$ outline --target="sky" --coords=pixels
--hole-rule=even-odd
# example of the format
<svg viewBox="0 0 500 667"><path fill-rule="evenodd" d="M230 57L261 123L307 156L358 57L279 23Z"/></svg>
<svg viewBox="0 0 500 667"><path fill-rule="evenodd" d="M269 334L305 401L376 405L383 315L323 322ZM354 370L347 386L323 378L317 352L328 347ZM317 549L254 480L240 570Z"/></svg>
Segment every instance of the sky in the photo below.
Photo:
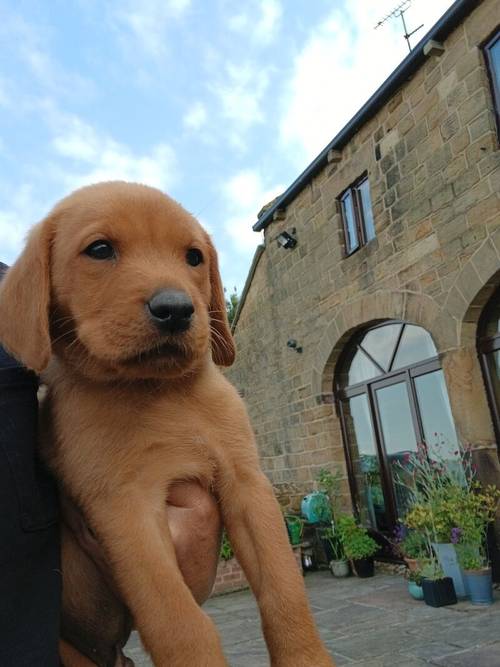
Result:
<svg viewBox="0 0 500 667"><path fill-rule="evenodd" d="M375 30L373 26L401 0L184 0L0 0L0 260L11 264L22 249L27 230L44 217L59 199L82 185L105 180L121 179L149 184L168 193L194 214L211 234L218 250L223 281L229 292L243 286L256 246L263 239L251 229L262 206L285 190L363 104L408 53L400 19L391 19ZM413 0L405 15L409 31L424 22L424 28L413 37L414 45L451 4L451 0Z"/></svg>

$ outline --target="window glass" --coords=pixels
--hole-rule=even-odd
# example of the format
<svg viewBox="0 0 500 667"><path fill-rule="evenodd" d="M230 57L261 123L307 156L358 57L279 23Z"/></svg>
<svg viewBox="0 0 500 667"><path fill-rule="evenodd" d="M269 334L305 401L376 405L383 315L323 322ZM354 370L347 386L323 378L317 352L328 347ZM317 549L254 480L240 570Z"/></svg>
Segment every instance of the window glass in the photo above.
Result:
<svg viewBox="0 0 500 667"><path fill-rule="evenodd" d="M342 198L342 205L345 223L347 237L346 240L346 248L348 253L349 253L356 249L359 245L358 235L357 233L353 199L352 194L349 190Z"/></svg>
<svg viewBox="0 0 500 667"><path fill-rule="evenodd" d="M500 94L500 34L496 39L488 48L490 63L491 74L497 91L497 95Z"/></svg>
<svg viewBox="0 0 500 667"><path fill-rule="evenodd" d="M417 451L417 441L414 428L406 382L400 382L376 390L376 399L378 404L383 441L389 465L392 469L394 497L398 516L402 518L408 510L411 502L411 494L404 484L409 482L404 472L405 460L408 453Z"/></svg>
<svg viewBox="0 0 500 667"><path fill-rule="evenodd" d="M349 386L354 385L380 375L381 371L373 363L362 350L358 349L353 356L351 362L347 364L346 373L343 377L343 384Z"/></svg>
<svg viewBox="0 0 500 667"><path fill-rule="evenodd" d="M393 365L393 369L405 367L423 360L437 356L437 351L429 333L422 328L414 325L406 324L403 332L401 340Z"/></svg>
<svg viewBox="0 0 500 667"><path fill-rule="evenodd" d="M486 324L485 333L485 337L492 337L497 335L500 331L500 291L497 297L493 297L498 299L491 309L489 313L488 320ZM488 308L490 307L488 303Z"/></svg>
<svg viewBox="0 0 500 667"><path fill-rule="evenodd" d="M393 355L395 346L402 327L401 323L386 325L370 330L363 338L361 345L370 355L385 371L389 371L389 365Z"/></svg>
<svg viewBox="0 0 500 667"><path fill-rule="evenodd" d="M492 398L495 402L500 412L500 350L497 350L486 355L486 359L487 363L493 391L493 396Z"/></svg>
<svg viewBox="0 0 500 667"><path fill-rule="evenodd" d="M359 508L361 521L379 530L385 530L389 527L386 515L380 467L370 415L370 411L366 393L344 402L343 406L350 456L359 497Z"/></svg>
<svg viewBox="0 0 500 667"><path fill-rule="evenodd" d="M425 440L428 448L429 456L446 460L458 463L458 457L456 453L459 445L449 402L448 395L442 370L438 370L415 378L415 386Z"/></svg>
<svg viewBox="0 0 500 667"><path fill-rule="evenodd" d="M372 208L369 184L368 178L366 179L357 187L360 195L365 233L365 238L367 242L374 238L375 238L375 231Z"/></svg>

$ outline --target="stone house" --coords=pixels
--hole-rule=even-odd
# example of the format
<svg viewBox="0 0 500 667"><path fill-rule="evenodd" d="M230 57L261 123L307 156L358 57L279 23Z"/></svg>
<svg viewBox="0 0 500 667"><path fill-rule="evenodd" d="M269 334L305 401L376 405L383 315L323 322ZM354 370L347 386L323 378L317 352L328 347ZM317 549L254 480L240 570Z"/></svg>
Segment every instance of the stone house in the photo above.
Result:
<svg viewBox="0 0 500 667"><path fill-rule="evenodd" d="M233 327L238 355L228 375L244 396L254 426L263 466L283 505L297 508L301 497L311 490L319 467L341 468L345 475L345 496L367 524L387 535L404 509L405 497L394 483L394 465L424 440L431 451L436 447L452 466L458 441L473 446L482 478L500 483L499 447L500 434L500 0L457 0L361 109L287 190L262 210L253 229L264 231L264 242L256 251Z"/></svg>

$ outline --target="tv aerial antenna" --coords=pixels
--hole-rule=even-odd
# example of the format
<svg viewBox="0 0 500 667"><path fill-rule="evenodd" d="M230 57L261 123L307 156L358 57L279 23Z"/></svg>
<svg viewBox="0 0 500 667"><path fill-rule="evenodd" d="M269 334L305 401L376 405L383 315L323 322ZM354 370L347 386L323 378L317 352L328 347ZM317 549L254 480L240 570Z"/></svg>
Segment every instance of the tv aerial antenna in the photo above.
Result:
<svg viewBox="0 0 500 667"><path fill-rule="evenodd" d="M422 24L410 32L408 32L404 16L404 14L409 8L411 6L412 0L404 0L390 12L385 16L375 25L375 29L379 28L392 18L396 18L400 17L402 21L404 29L404 37L407 43L410 53L412 50L410 42L410 37L423 27L424 24Z"/></svg>

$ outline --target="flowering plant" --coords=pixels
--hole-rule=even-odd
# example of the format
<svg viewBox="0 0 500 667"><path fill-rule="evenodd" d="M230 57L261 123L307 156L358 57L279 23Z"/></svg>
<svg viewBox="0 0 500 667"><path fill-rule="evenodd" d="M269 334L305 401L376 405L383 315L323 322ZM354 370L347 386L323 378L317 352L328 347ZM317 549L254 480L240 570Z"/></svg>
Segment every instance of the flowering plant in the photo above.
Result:
<svg viewBox="0 0 500 667"><path fill-rule="evenodd" d="M471 448L459 448L453 452L453 458L444 458L437 447L430 453L425 444L419 444L417 452L406 455L403 466L399 461L394 465L400 469L397 482L405 487L413 500L413 505L405 518L405 524L425 537L429 550L433 542L451 542L456 545L458 556L462 566L487 562L484 545L487 528L494 518L500 498L500 490L492 486L482 488L476 477L476 469L472 462Z"/></svg>

